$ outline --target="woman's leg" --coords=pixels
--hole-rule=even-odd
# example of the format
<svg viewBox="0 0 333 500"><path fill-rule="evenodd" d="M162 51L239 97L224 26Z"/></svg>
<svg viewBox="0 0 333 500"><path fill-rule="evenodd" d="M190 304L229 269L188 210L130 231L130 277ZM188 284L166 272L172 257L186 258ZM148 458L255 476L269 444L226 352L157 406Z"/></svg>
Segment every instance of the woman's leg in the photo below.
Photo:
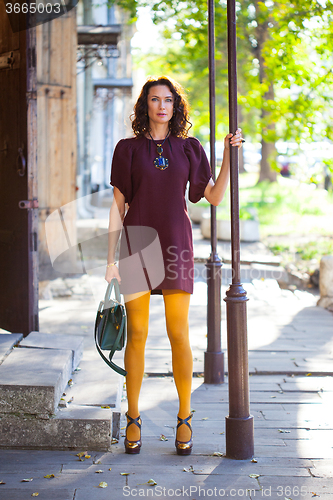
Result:
<svg viewBox="0 0 333 500"><path fill-rule="evenodd" d="M128 414L133 418L139 417L139 410L138 405L141 386L144 373L144 362L145 346L148 333L149 313L150 292L130 295L124 295L127 318L127 340L124 360L127 373L126 380L126 385L128 404ZM130 425L127 430L126 436L129 441L136 441L140 439L140 429L135 425Z"/></svg>
<svg viewBox="0 0 333 500"><path fill-rule="evenodd" d="M179 409L178 416L183 419L189 416L191 408L191 391L193 371L193 358L189 338L189 329L188 318L190 299L190 294L181 290L163 290L165 309L167 333L171 344L173 373L179 399ZM189 441L191 436L190 429L185 425L181 425L177 432L177 439L180 441Z"/></svg>

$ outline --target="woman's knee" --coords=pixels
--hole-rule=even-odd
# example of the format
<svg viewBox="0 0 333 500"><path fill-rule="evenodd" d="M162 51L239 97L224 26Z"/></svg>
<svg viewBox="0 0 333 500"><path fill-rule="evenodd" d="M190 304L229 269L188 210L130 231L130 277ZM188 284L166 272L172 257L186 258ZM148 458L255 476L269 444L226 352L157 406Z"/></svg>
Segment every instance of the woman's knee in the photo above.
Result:
<svg viewBox="0 0 333 500"><path fill-rule="evenodd" d="M177 346L180 348L184 346L188 346L189 344L189 333L188 324L182 325L176 324L172 326L168 325L167 326L167 330L168 336L170 341L173 346Z"/></svg>
<svg viewBox="0 0 333 500"><path fill-rule="evenodd" d="M143 324L132 324L127 326L127 343L134 345L141 344L145 345L147 339L148 331L148 326Z"/></svg>

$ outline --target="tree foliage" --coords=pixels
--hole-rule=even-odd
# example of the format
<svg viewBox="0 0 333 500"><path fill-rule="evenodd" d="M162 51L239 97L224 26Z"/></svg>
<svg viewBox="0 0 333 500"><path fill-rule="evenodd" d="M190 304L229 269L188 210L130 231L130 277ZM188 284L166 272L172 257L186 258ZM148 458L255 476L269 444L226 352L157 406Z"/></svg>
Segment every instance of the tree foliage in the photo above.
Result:
<svg viewBox="0 0 333 500"><path fill-rule="evenodd" d="M333 139L333 113L331 105L333 94L333 2L329 0L277 0L242 0L236 2L238 47L238 85L241 122L244 133L256 140L261 140L263 148L265 144L274 144L278 138L295 141ZM165 52L155 56L155 68L159 67L173 71L189 91L193 110L192 114L197 133L204 137L208 131L208 125L207 4L206 0L116 0L121 6L131 9L133 16L138 6L150 5L154 22L162 25L165 42ZM215 1L216 29L216 87L218 128L216 137L221 138L227 130L228 115L227 98L227 23L226 0ZM275 165L273 156L270 165Z"/></svg>

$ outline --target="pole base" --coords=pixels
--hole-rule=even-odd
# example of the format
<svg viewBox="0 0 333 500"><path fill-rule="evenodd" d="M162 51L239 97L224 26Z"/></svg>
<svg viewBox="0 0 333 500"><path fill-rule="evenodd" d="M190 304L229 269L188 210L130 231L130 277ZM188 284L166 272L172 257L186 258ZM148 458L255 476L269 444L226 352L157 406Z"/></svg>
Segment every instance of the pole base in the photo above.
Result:
<svg viewBox="0 0 333 500"><path fill-rule="evenodd" d="M211 384L220 384L224 383L224 352L204 352L204 383Z"/></svg>
<svg viewBox="0 0 333 500"><path fill-rule="evenodd" d="M227 416L226 419L226 457L231 459L242 460L248 459L254 457L254 423L253 416L250 416L246 418L234 418Z"/></svg>

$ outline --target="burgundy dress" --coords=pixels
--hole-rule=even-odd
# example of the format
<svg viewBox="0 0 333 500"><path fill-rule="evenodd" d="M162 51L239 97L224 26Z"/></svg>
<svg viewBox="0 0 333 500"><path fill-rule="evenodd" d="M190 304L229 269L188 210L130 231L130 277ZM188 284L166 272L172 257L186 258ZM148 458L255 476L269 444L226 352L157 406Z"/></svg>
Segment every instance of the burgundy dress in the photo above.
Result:
<svg viewBox="0 0 333 500"><path fill-rule="evenodd" d="M123 139L118 142L113 155L110 184L118 188L125 198L125 202L129 204L129 208L124 219L119 258L119 270L121 278L121 292L125 294L148 290L158 294L164 289L180 289L189 293L193 293L194 270L192 230L185 199L186 186L189 181L189 200L195 204L204 196L204 191L211 177L211 170L205 151L197 139L190 137L185 139L171 135L163 144L163 156L168 159L168 168L161 170L154 166L154 159L158 157L155 143L143 136Z"/></svg>

